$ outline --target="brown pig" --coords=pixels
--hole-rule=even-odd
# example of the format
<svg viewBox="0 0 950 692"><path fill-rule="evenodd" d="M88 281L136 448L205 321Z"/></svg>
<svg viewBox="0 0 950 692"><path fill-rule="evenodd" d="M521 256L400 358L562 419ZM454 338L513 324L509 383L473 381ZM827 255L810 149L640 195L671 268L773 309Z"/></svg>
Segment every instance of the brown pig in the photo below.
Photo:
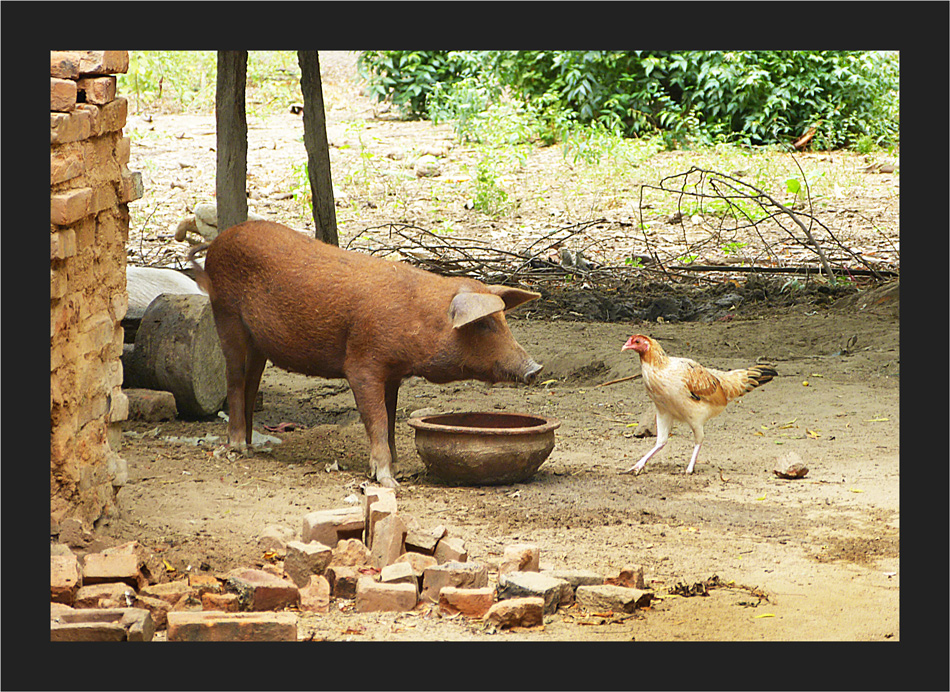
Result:
<svg viewBox="0 0 950 692"><path fill-rule="evenodd" d="M229 416L229 445L239 447L251 442L253 405L267 359L287 371L328 378L347 378L370 442L370 475L381 484L394 488L395 428L398 389L402 380L415 374L437 384L465 379L530 382L542 369L513 338L503 313L540 295L515 288L487 285L473 279L442 277L408 265L330 246L277 223L250 220L224 231L211 244L194 249L208 248L204 271L195 264L198 284L208 292L226 363Z"/></svg>

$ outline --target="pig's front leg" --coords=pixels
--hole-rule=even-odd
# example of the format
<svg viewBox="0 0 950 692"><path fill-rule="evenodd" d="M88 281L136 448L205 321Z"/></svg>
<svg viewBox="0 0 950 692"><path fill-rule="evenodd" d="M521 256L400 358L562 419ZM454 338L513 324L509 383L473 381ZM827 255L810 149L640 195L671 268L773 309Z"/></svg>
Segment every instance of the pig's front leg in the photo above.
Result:
<svg viewBox="0 0 950 692"><path fill-rule="evenodd" d="M371 378L352 377L348 380L370 443L370 476L383 486L393 488L399 486L393 475L393 448L390 444L389 419L386 392L387 388L382 381ZM395 407L395 398L393 398L393 407Z"/></svg>

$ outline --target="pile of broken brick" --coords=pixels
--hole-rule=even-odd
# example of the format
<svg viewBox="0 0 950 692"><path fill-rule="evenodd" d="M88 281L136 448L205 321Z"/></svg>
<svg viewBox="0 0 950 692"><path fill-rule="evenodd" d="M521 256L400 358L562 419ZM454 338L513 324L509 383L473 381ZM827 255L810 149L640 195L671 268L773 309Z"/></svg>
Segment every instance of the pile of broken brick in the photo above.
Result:
<svg viewBox="0 0 950 692"><path fill-rule="evenodd" d="M540 569L540 550L534 543L506 545L500 565L469 561L464 542L441 525L424 530L414 518L397 512L394 490L367 486L354 506L312 512L304 517L299 540L290 528L267 526L258 539L266 561L261 569L239 568L222 575L195 572L182 579L153 584L148 565L156 559L137 541L85 555L82 564L66 544L53 544L51 559L51 641L150 641L156 631L166 630L167 641L222 640L297 640L297 617L307 613L327 613L332 599L342 611L410 611L421 607L436 608L441 615L480 618L496 629L542 626L544 616L576 602L584 611L627 613L649 605L654 593L644 588L642 567L632 566L609 578L587 570Z"/></svg>

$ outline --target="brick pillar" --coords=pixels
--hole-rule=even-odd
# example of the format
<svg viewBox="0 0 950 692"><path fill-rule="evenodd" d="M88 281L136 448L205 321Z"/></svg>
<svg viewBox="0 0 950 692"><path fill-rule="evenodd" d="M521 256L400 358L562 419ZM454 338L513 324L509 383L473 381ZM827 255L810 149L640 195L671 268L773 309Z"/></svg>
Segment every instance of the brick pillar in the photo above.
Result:
<svg viewBox="0 0 950 692"><path fill-rule="evenodd" d="M80 520L85 528L114 509L116 487L124 483L125 462L118 454L118 423L127 418L128 402L121 390L123 329L120 324L128 305L125 274L129 218L128 203L143 196L141 174L128 171L129 141L122 133L128 110L126 98L116 95L116 74L128 71L127 51L52 51L51 62L51 526L68 518Z"/></svg>

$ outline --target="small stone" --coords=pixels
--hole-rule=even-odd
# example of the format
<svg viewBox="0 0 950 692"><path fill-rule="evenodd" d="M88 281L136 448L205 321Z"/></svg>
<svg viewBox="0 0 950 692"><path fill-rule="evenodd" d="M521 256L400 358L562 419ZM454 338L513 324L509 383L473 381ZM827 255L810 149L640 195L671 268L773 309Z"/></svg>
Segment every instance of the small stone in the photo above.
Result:
<svg viewBox="0 0 950 692"><path fill-rule="evenodd" d="M428 177L434 177L440 175L440 166L439 159L430 154L426 154L419 157L414 164L414 172L417 178Z"/></svg>
<svg viewBox="0 0 950 692"><path fill-rule="evenodd" d="M605 584L606 585L579 586L575 593L576 602L588 610L602 611L606 610L629 613L639 608L649 606L653 596L652 592L627 587Z"/></svg>

